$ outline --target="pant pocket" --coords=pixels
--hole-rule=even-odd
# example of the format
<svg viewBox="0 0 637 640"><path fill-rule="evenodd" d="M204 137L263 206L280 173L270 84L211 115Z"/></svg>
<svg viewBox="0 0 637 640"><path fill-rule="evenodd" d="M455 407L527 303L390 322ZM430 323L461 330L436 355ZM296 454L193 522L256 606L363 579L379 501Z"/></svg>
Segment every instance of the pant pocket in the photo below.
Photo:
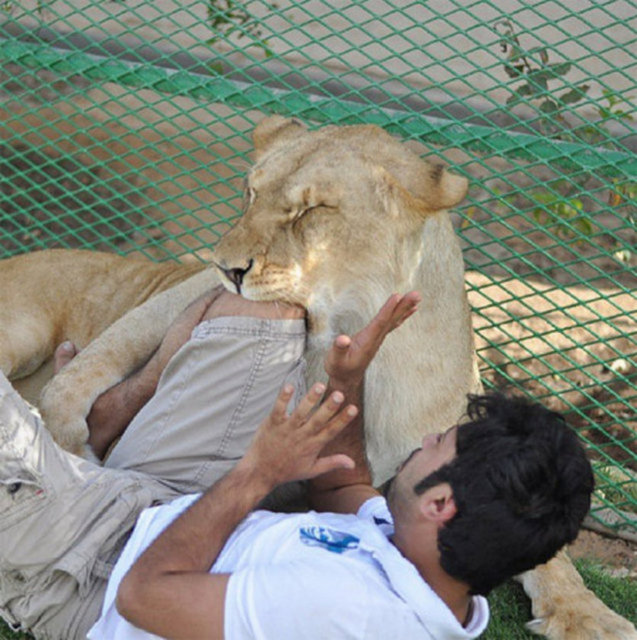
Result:
<svg viewBox="0 0 637 640"><path fill-rule="evenodd" d="M4 478L0 478L0 532L10 529L26 518L31 516L45 507L51 498L50 489L45 486L32 474L23 470L14 470L16 471L6 474Z"/></svg>

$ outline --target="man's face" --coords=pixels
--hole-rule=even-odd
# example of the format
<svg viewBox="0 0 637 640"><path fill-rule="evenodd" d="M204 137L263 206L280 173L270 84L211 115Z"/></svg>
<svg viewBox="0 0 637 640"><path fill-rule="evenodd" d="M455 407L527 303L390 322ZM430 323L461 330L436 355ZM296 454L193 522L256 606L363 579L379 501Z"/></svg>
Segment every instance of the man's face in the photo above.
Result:
<svg viewBox="0 0 637 640"><path fill-rule="evenodd" d="M456 455L457 426L453 426L443 433L426 435L423 439L421 447L412 452L399 468L396 475L388 489L387 498L390 504L397 498L397 492L401 492L404 497L408 499L415 496L413 489L416 484L451 461Z"/></svg>

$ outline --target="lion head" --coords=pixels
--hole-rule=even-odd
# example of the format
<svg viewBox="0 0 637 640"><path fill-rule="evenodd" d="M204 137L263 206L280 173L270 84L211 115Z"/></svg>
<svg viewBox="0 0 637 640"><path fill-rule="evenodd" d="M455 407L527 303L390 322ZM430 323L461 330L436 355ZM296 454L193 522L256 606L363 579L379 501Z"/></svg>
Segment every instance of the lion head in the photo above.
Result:
<svg viewBox="0 0 637 640"><path fill-rule="evenodd" d="M215 251L215 260L226 286L250 299L283 301L300 304L310 310L332 304L363 280L388 283L391 290L405 280L405 259L411 260L414 244L418 246L424 221L430 215L458 204L467 192L467 179L449 173L440 165L426 163L377 126L329 126L311 132L297 121L275 116L264 120L254 131L256 162L245 179L244 213L239 223L222 238Z"/></svg>

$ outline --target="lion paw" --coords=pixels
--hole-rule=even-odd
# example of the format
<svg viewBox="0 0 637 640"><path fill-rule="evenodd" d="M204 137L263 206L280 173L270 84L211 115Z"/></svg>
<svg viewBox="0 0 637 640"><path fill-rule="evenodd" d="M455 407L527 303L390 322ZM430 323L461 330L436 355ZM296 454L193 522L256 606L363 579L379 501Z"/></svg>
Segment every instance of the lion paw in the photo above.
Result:
<svg viewBox="0 0 637 640"><path fill-rule="evenodd" d="M70 390L61 385L55 377L43 391L40 404L40 411L47 428L58 445L69 452L83 457L89 434L88 426L85 418L90 407L86 407L77 399L83 395L77 390Z"/></svg>
<svg viewBox="0 0 637 640"><path fill-rule="evenodd" d="M631 623L610 609L584 584L583 580L564 551L560 551L554 558L547 563L523 574L519 578L527 594L531 597L534 619L527 625L532 632L546 636L550 640L637 640L637 631Z"/></svg>
<svg viewBox="0 0 637 640"><path fill-rule="evenodd" d="M88 425L85 420L77 417L71 418L70 416L66 418L58 414L53 420L48 412L43 412L43 417L46 425L57 444L62 448L72 454L82 457L87 457L86 453L89 448L87 443L89 435ZM50 424L56 425L53 428L49 427Z"/></svg>
<svg viewBox="0 0 637 640"><path fill-rule="evenodd" d="M614 612L598 599L590 591L587 597L580 597L576 600L556 597L550 608L544 615L529 622L526 626L534 633L543 635L551 640L637 640L637 631L631 623Z"/></svg>

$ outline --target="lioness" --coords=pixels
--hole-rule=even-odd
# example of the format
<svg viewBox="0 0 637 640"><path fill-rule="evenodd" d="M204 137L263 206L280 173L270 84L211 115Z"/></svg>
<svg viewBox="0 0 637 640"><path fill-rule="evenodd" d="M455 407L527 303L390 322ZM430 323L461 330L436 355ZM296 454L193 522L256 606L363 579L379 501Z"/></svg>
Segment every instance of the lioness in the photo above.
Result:
<svg viewBox="0 0 637 640"><path fill-rule="evenodd" d="M322 377L323 351L338 333L353 333L369 321L391 292L415 289L425 292L424 311L388 340L370 368L366 394L368 454L378 483L392 476L397 464L419 443L424 433L457 421L463 414L467 393L479 389L469 310L464 288L462 257L446 209L459 203L466 194L468 180L423 162L379 127L327 127L310 133L298 122L275 117L262 122L253 133L257 161L246 179L246 210L240 222L216 245L214 258L217 268L197 271L193 266L140 264L118 258L61 252L11 259L2 267L3 291L20 302L19 312L2 321L0 366L12 377L31 371L65 337L87 345L96 318L112 320L163 287L171 291L152 298L113 325L46 387L39 405L56 440L67 449L80 454L88 434L84 419L96 396L134 369L151 354L175 316L195 297L219 282L251 299L299 303L308 310L310 337L307 353L310 378ZM95 298L108 301L107 315L97 306L89 313L82 309ZM40 280L32 290L20 278L20 273ZM86 282L100 282L95 292L86 289ZM59 273L65 273L69 284L58 284Z"/></svg>
<svg viewBox="0 0 637 640"><path fill-rule="evenodd" d="M337 333L353 333L369 321L390 293L418 289L424 297L420 312L386 340L367 375L365 405L367 447L375 479L379 484L392 475L398 462L419 443L424 433L455 423L463 414L467 393L480 390L469 310L464 287L462 257L446 210L462 201L468 188L466 179L424 162L377 126L327 127L309 133L299 122L274 116L262 122L254 132L256 162L246 179L244 216L214 249L215 268L161 265L81 252L44 252L0 262L0 367L11 377L27 374L51 354L55 344L66 337L86 347L44 390L40 405L55 439L67 449L80 453L88 436L85 418L95 398L149 357L178 313L194 298L220 281L229 289L254 300L279 300L301 304L307 309L310 333L307 355L310 379L321 377L323 353ZM561 556L523 578L534 595L535 630L556 639L632 638L632 627L588 593L566 558ZM89 343L109 322L127 312L95 341ZM556 609L552 602L557 595L564 605Z"/></svg>

